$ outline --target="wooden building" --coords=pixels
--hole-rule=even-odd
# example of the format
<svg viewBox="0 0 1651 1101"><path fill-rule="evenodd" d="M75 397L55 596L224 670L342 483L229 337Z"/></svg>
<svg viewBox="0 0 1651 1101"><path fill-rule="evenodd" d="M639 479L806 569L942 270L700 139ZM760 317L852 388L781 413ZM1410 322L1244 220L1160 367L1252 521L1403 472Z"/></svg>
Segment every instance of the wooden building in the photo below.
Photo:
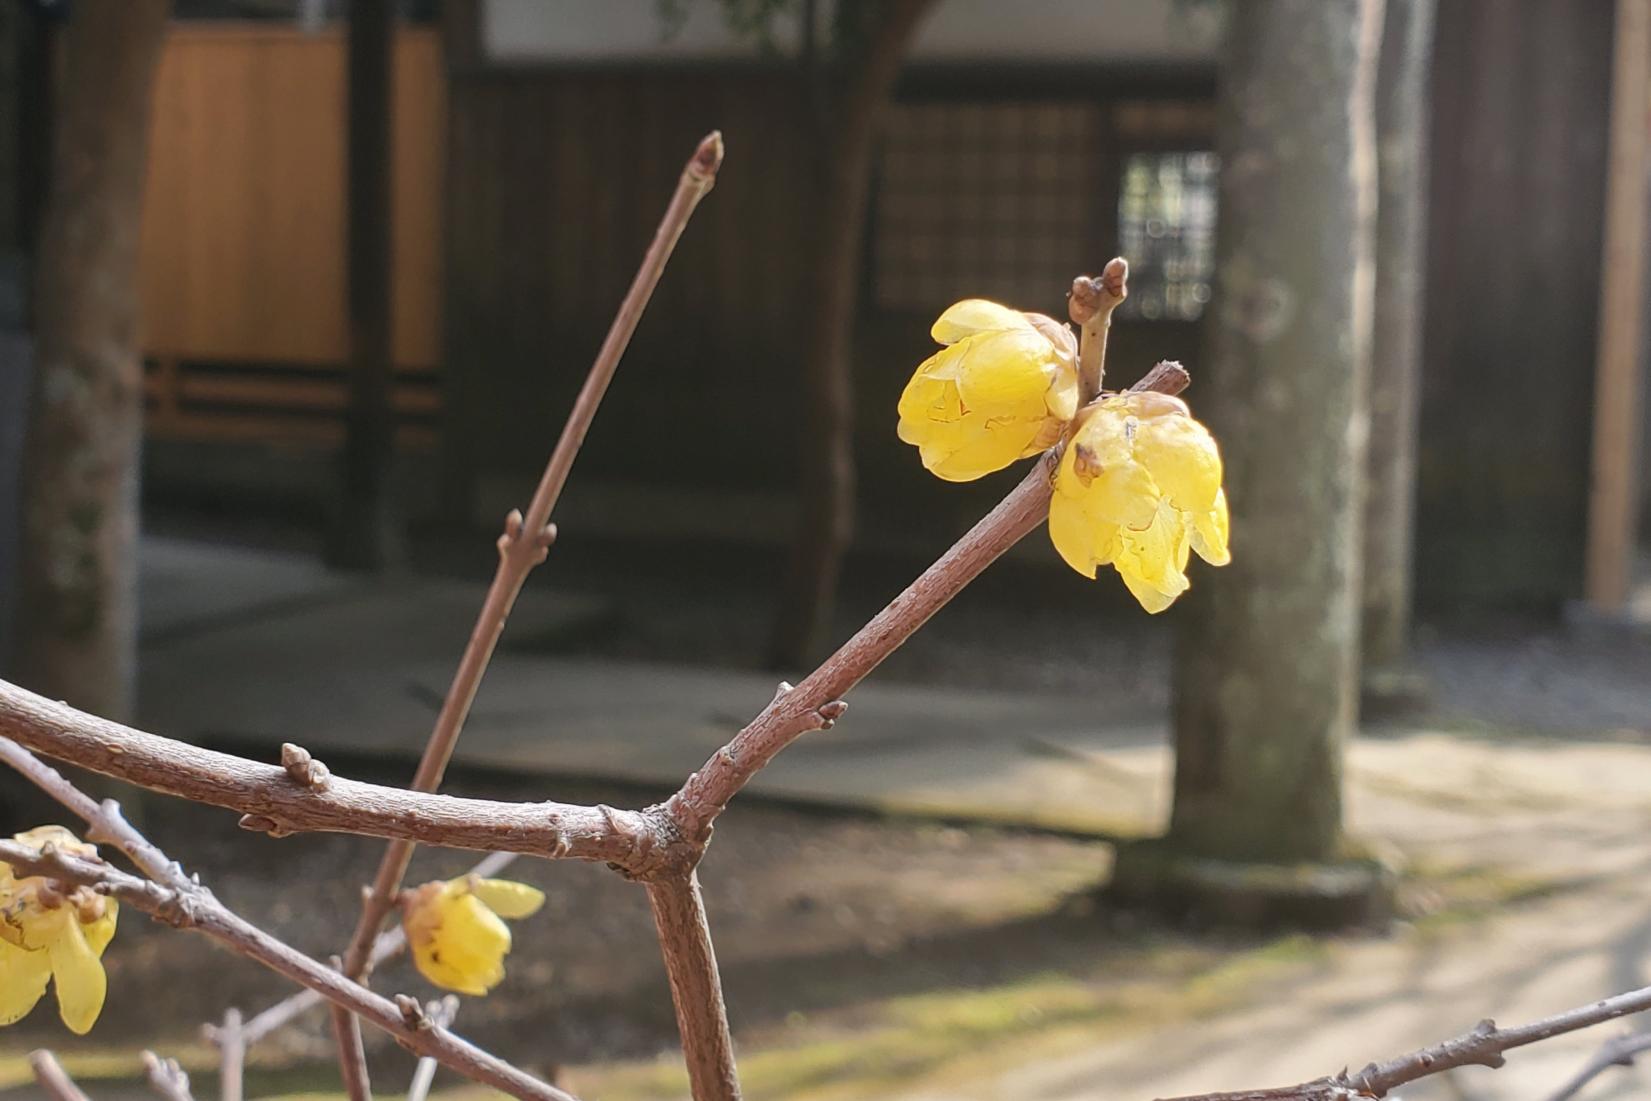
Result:
<svg viewBox="0 0 1651 1101"><path fill-rule="evenodd" d="M651 539L788 537L801 396L794 360L807 304L799 258L812 213L803 202L802 91L785 33L771 50L728 37L711 4L690 5L686 25L666 39L653 0L479 0L450 22L445 59L432 30L404 31L396 73L396 344L407 445L422 454L447 517L493 517L524 498L649 237L686 152L712 126L724 131L729 160L668 270L582 457L562 513L587 529ZM1159 358L1181 358L1198 374L1216 215L1212 129L1218 6L1167 0L1029 0L1009 22L992 0L943 0L915 48L880 143L856 335L863 545L936 545L1002 491L1000 482L940 492L894 436L894 396L928 347L927 324L950 300L976 294L1057 313L1070 276L1122 251L1134 264L1134 296L1113 340L1114 377L1126 382ZM1432 196L1418 543L1419 588L1424 601L1550 607L1582 594L1601 289L1616 6L1611 0L1451 0L1440 5L1433 95ZM340 48L337 34L179 26L162 72L144 265L156 443L214 438L313 458L336 436L343 389Z"/></svg>

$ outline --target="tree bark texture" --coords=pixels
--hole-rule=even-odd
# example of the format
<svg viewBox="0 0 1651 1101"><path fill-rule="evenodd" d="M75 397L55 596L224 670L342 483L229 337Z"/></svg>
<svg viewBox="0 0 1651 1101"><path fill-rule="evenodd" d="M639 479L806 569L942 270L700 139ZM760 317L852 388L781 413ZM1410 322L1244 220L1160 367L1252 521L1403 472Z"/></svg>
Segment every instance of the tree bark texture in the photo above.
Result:
<svg viewBox="0 0 1651 1101"><path fill-rule="evenodd" d="M1382 14L1380 0L1248 0L1230 9L1217 127L1222 166L1217 262L1218 298L1198 407L1223 445L1232 515L1232 565L1203 575L1191 594L1175 675L1176 770L1170 844L1189 854L1261 862L1333 859L1341 845L1343 744L1355 719L1360 529L1366 422L1362 402L1372 329L1374 192L1373 85Z"/></svg>
<svg viewBox="0 0 1651 1101"><path fill-rule="evenodd" d="M137 500L142 407L138 330L137 268L152 86L170 6L167 0L78 0L65 35L51 180L39 239L36 269L36 368L24 462L18 679L42 693L113 718L130 716L134 697Z"/></svg>
<svg viewBox="0 0 1651 1101"><path fill-rule="evenodd" d="M1367 669L1392 669L1405 665L1412 618L1415 491L1426 221L1428 101L1435 0L1387 0L1376 93L1379 198L1376 225L1376 282L1369 396L1370 432L1364 524L1362 599L1362 652Z"/></svg>
<svg viewBox="0 0 1651 1101"><path fill-rule="evenodd" d="M863 55L846 63L842 77L814 107L819 186L815 252L809 289L803 302L806 318L801 366L805 407L801 460L800 511L785 585L770 644L770 664L785 668L801 666L822 646L834 607L843 557L854 534L855 491L852 358L870 180L878 123L888 103L906 53L922 19L936 0L887 0L865 20L871 34Z"/></svg>

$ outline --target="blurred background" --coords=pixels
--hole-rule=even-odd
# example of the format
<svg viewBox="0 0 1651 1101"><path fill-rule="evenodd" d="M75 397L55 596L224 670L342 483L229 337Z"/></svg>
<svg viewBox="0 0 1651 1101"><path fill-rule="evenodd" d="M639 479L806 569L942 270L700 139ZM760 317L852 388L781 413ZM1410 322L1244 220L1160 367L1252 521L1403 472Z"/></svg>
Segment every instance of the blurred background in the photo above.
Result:
<svg viewBox="0 0 1651 1101"><path fill-rule="evenodd" d="M1116 578L1078 579L1036 532L858 689L842 724L798 743L727 815L703 870L750 1097L1145 1097L1307 1078L1447 1036L1490 1014L1511 1022L1644 983L1651 932L1651 478L1646 478L1651 0L90 0L15 0L0 7L0 676L142 729L270 760L291 739L352 777L408 780L491 577L501 517L525 504L690 151L719 128L728 156L654 296L554 516L562 534L519 601L460 746L448 791L640 805L664 795L772 697L777 678L799 679L1000 498L1019 474L943 485L894 434L894 404L947 304L977 295L1063 318L1071 278L1125 255L1131 286L1110 334L1108 386L1126 386L1163 358L1189 367L1188 402L1223 444L1235 564L1191 569L1193 592L1160 618L1144 616ZM685 1096L668 997L642 894L599 869L518 862L511 873L548 891L495 995L460 1008L459 1030L595 1098ZM0 1094L30 1096L24 1051L50 1044L96 1097L142 1093L137 1050L178 1055L209 1094L214 1058L197 1025L278 1000L279 980L133 917L110 952L111 1003L91 1038L68 1037L46 1006L0 1035ZM243 913L320 957L339 950L380 847L366 839L246 836L227 814L126 792L153 837ZM324 1015L311 1012L253 1049L252 1094L337 1093ZM1600 1040L1582 1035L1518 1056L1519 1071L1458 1071L1405 1097L1549 1097ZM0 825L20 830L54 813L5 776ZM404 1088L412 1062L387 1041L369 1047L381 1091ZM423 852L413 882L466 869L465 853ZM1627 1096L1647 1080L1616 1069L1590 1095ZM431 992L399 964L377 986Z"/></svg>

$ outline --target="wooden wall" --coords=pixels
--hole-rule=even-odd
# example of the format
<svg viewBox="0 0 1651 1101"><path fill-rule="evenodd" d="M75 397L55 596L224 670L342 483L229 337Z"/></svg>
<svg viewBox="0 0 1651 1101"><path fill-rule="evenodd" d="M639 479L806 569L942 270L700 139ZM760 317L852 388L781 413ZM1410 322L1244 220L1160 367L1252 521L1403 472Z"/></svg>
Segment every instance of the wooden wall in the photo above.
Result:
<svg viewBox="0 0 1651 1101"><path fill-rule="evenodd" d="M156 84L141 251L142 347L150 359L151 433L205 438L333 440L345 391L341 370L348 357L345 276L345 43L337 29L311 34L283 27L242 24L174 24L167 38ZM432 376L440 361L446 87L439 38L429 29L405 29L397 34L394 64L393 199L393 352L398 368L429 380L410 379L397 400L411 413L431 414L440 397Z"/></svg>
<svg viewBox="0 0 1651 1101"><path fill-rule="evenodd" d="M1584 543L1614 7L1610 0L1477 0L1441 3L1438 14L1419 505L1418 577L1424 598L1549 604L1580 595Z"/></svg>
<svg viewBox="0 0 1651 1101"><path fill-rule="evenodd" d="M781 73L546 70L456 72L452 86L447 368L455 460L465 471L526 481L535 476L667 203L686 158L707 130L722 128L728 156L714 191L699 208L654 296L580 461L582 475L670 486L775 486L787 484L798 388L793 362L802 278L798 262L809 213L798 204L807 163L785 106L793 87Z"/></svg>

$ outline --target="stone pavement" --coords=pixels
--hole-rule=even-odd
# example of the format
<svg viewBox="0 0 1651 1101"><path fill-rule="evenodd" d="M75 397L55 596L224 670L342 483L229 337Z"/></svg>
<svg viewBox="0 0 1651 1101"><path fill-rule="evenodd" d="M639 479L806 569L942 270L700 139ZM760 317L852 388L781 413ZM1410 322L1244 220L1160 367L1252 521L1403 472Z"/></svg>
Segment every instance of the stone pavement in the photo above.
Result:
<svg viewBox="0 0 1651 1101"><path fill-rule="evenodd" d="M1024 1054L1027 1062L915 1097L988 1099L1139 1097L1290 1081L1405 1050L1465 1029L1487 1012L1513 1023L1651 981L1651 748L1644 737L1483 737L1419 724L1359 738L1348 754L1348 808L1353 829L1435 869L1480 869L1566 888L1462 932L1347 941L1290 975L1261 984L1244 1010L1095 1041L1078 1054ZM482 595L482 585L414 578L376 582L342 579L292 557L150 539L144 544L145 635L140 725L178 738L218 741L273 760L279 741L296 740L318 754L418 754ZM855 692L837 729L807 736L760 776L753 789L770 796L836 806L1010 820L1121 835L1155 831L1166 813L1170 763L1162 715L1118 713L1092 698L879 682L875 676ZM773 695L771 677L727 670L546 657L511 649L510 636L544 638L602 615L601 604L538 577L524 594L457 754L462 763L544 774L546 797L555 797L557 777L580 776L673 787ZM1573 1070L1606 1033L1601 1029L1516 1055L1501 1073L1471 1070L1402 1091L1403 1098L1539 1098ZM1589 1097L1644 1096L1651 1074L1615 1070Z"/></svg>

